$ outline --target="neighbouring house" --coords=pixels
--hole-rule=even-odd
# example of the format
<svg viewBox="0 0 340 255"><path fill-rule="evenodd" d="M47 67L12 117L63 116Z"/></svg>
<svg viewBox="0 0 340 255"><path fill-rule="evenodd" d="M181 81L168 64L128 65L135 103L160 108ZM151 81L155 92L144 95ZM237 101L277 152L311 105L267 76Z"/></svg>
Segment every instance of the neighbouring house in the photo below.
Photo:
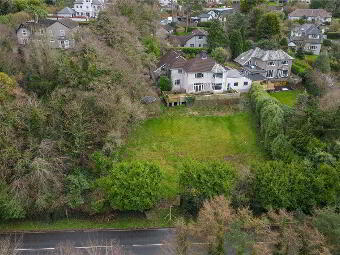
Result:
<svg viewBox="0 0 340 255"><path fill-rule="evenodd" d="M243 53L235 59L235 62L239 63L243 68L242 74L254 81L262 81L266 80L279 81L286 81L291 74L291 69L293 57L292 57L282 50L263 50L257 47Z"/></svg>
<svg viewBox="0 0 340 255"><path fill-rule="evenodd" d="M307 21L319 23L330 23L332 18L332 14L327 11L323 9L296 9L296 10L292 12L288 15L288 19L291 20L293 20L306 19Z"/></svg>
<svg viewBox="0 0 340 255"><path fill-rule="evenodd" d="M207 47L207 38L208 32L204 30L198 29L192 31L189 35L181 36L170 36L169 40L172 45L176 47L189 47L200 48Z"/></svg>
<svg viewBox="0 0 340 255"><path fill-rule="evenodd" d="M177 2L177 0L159 0L159 4L162 6L167 7L173 5L171 4L176 4Z"/></svg>
<svg viewBox="0 0 340 255"><path fill-rule="evenodd" d="M75 41L74 36L80 26L75 22L69 19L65 19L53 20L45 19L37 21L29 21L24 23L20 25L16 31L17 38L20 45L26 45L31 41L35 41L42 42L49 45L49 47L54 48L61 48L66 49L75 47Z"/></svg>
<svg viewBox="0 0 340 255"><path fill-rule="evenodd" d="M227 18L227 16L232 14L236 11L235 10L234 8L217 8L212 10L217 14L217 19L218 19L222 22L226 22Z"/></svg>
<svg viewBox="0 0 340 255"><path fill-rule="evenodd" d="M71 18L76 16L76 11L68 7L65 7L65 8L61 10L58 12L57 13L57 17L60 18Z"/></svg>
<svg viewBox="0 0 340 255"><path fill-rule="evenodd" d="M156 34L159 38L164 39L166 38L174 32L174 28L169 25L161 25L157 28L156 33Z"/></svg>
<svg viewBox="0 0 340 255"><path fill-rule="evenodd" d="M99 14L100 11L104 9L105 5L105 1L103 0L76 0L74 3L74 9L76 13L76 16L84 16L88 18L97 18Z"/></svg>
<svg viewBox="0 0 340 255"><path fill-rule="evenodd" d="M162 75L166 75L170 77L172 84L172 90L184 93L200 93L204 92L221 93L233 89L239 91L245 92L249 90L252 82L249 78L245 77L237 70L222 66L203 52L194 58L190 59L187 59L182 56L180 52L176 51L170 51L169 53L162 57L154 72L157 76Z"/></svg>
<svg viewBox="0 0 340 255"><path fill-rule="evenodd" d="M314 24L305 24L298 26L291 30L291 33L289 38L289 42L288 46L295 49L302 48L305 50L303 51L311 52L316 55L319 55L323 41L323 35L321 30Z"/></svg>
<svg viewBox="0 0 340 255"><path fill-rule="evenodd" d="M216 18L215 14L216 15L213 11L211 11L207 13L204 13L198 16L199 23L200 22L207 22L212 20Z"/></svg>

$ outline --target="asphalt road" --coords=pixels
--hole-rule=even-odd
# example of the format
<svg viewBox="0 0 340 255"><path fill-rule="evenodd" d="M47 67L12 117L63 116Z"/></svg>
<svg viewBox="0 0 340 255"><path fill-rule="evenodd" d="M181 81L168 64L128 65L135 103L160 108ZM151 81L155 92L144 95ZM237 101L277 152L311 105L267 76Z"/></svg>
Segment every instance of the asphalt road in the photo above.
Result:
<svg viewBox="0 0 340 255"><path fill-rule="evenodd" d="M36 254L43 255L58 254L56 248L62 243L68 243L74 247L78 251L85 254L86 251L96 247L103 250L103 254L107 254L105 252L106 247L110 246L110 242L113 240L118 243L126 250L131 252L135 255L152 255L165 254L164 250L171 246L170 244L173 240L174 236L174 229L155 229L153 230L143 230L125 231L113 230L91 231L77 231L57 232L35 233L22 233L12 234L10 238L16 238L21 240L21 244L17 250L20 255L29 255Z"/></svg>

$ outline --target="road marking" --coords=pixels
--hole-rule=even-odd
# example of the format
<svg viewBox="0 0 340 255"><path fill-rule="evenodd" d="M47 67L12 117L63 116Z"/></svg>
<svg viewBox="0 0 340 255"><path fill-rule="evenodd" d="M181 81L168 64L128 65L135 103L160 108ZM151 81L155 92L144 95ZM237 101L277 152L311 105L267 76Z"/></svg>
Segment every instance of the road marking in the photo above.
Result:
<svg viewBox="0 0 340 255"><path fill-rule="evenodd" d="M19 249L15 249L15 251L36 251L51 250L55 250L55 248L46 248L32 249L26 249L23 248Z"/></svg>
<svg viewBox="0 0 340 255"><path fill-rule="evenodd" d="M156 246L162 246L165 244L159 243L157 244L135 244L131 246L136 247L141 247Z"/></svg>

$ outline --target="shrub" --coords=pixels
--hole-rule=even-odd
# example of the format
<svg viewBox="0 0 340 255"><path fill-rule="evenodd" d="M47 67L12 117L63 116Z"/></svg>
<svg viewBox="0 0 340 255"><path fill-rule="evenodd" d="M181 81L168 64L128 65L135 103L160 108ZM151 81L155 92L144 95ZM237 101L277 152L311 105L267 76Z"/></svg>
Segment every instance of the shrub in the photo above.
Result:
<svg viewBox="0 0 340 255"><path fill-rule="evenodd" d="M158 83L161 90L162 91L171 91L172 87L171 80L166 76L161 76L159 79Z"/></svg>
<svg viewBox="0 0 340 255"><path fill-rule="evenodd" d="M328 32L327 34L327 38L330 39L340 39L340 32Z"/></svg>
<svg viewBox="0 0 340 255"><path fill-rule="evenodd" d="M323 45L327 47L331 47L332 45L332 41L327 39L326 38L323 42Z"/></svg>
<svg viewBox="0 0 340 255"><path fill-rule="evenodd" d="M144 211L153 207L160 198L161 194L161 186L162 176L160 167L151 163L134 161L136 162L123 162L113 166L109 171L109 175L101 178L96 181L99 189L103 191L105 197L111 208L121 210Z"/></svg>
<svg viewBox="0 0 340 255"><path fill-rule="evenodd" d="M217 195L230 195L233 186L236 178L235 170L229 165L223 162L200 162L191 160L183 164L180 173L180 178L179 182L180 184L181 204L184 209L191 214L196 215L204 200L209 199Z"/></svg>

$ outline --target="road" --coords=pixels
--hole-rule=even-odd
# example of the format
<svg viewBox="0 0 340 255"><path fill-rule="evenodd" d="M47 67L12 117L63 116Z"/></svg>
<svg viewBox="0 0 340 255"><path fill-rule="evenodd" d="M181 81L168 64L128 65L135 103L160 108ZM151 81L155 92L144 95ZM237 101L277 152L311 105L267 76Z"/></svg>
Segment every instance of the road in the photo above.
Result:
<svg viewBox="0 0 340 255"><path fill-rule="evenodd" d="M62 243L70 243L78 251L85 251L97 246L104 251L106 247L110 245L110 241L114 240L120 244L126 250L130 251L135 255L153 255L164 254L164 250L168 245L164 245L164 241L169 244L174 237L174 229L155 229L153 230L132 230L134 231L114 230L86 231L47 232L45 233L22 233L12 234L10 238L17 238L21 239L21 245L17 250L20 255L28 255L37 254L42 255L49 254L57 254L56 247Z"/></svg>

